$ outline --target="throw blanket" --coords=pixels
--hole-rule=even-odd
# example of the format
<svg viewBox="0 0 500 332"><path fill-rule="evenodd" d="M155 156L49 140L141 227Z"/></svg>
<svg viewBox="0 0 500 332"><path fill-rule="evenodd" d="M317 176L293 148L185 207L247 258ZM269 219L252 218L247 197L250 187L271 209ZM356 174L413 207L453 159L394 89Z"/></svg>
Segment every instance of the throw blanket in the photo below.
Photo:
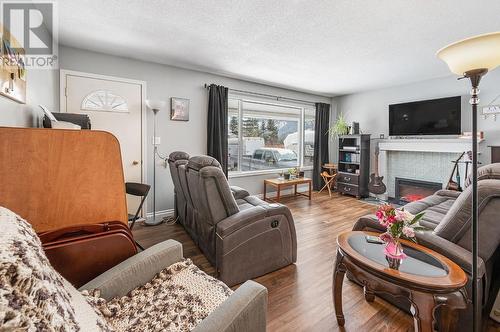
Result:
<svg viewBox="0 0 500 332"><path fill-rule="evenodd" d="M86 296L87 300L115 331L139 331L143 332L156 331L191 331L234 292L222 282L207 275L192 263L189 258L168 267L155 276L152 281L131 291L128 295L120 298L115 298L110 301L101 298L99 290L83 291L82 293Z"/></svg>
<svg viewBox="0 0 500 332"><path fill-rule="evenodd" d="M97 316L91 317L84 317L91 323L86 324L79 321L75 309L75 305L72 290L81 295L70 285L53 269L43 251L42 246L32 227L24 220L6 208L0 207L0 331L84 331L90 327L95 331L106 331L106 322ZM94 314L89 306L89 313Z"/></svg>

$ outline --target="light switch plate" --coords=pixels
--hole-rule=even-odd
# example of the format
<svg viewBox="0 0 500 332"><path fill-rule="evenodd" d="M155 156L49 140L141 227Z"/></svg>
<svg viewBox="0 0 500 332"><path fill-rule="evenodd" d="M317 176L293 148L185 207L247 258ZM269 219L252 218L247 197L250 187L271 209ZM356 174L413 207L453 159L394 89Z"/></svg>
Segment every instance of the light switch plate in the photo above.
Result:
<svg viewBox="0 0 500 332"><path fill-rule="evenodd" d="M158 137L153 137L153 145L160 145L161 143L161 137L157 136Z"/></svg>

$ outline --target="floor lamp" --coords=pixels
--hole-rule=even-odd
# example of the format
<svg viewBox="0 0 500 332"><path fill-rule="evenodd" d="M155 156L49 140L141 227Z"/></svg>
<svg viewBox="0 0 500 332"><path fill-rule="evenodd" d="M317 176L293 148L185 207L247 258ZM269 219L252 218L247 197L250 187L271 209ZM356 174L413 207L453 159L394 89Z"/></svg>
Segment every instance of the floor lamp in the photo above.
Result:
<svg viewBox="0 0 500 332"><path fill-rule="evenodd" d="M157 148L158 150L159 139L156 135L156 127L157 125L156 116L159 111L166 106L166 102L164 101L150 100L146 100L146 105L153 111L154 117L154 122L153 135L152 142L154 147L153 154L153 219L147 219L146 217L145 225L151 226L155 226L160 224L164 221L162 219L158 220L156 218L156 197L155 192L156 194L156 158L158 153Z"/></svg>
<svg viewBox="0 0 500 332"><path fill-rule="evenodd" d="M459 79L466 78L470 80L472 86L470 103L472 106L472 254L473 258L472 267L472 289L473 311L473 330L476 332L480 331L481 321L481 303L479 303L478 275L477 271L478 263L478 210L477 177L477 108L479 101L479 83L482 77L488 72L500 65L500 32L496 32L477 36L453 43L445 47L437 52L437 56L445 62L453 73L460 75Z"/></svg>

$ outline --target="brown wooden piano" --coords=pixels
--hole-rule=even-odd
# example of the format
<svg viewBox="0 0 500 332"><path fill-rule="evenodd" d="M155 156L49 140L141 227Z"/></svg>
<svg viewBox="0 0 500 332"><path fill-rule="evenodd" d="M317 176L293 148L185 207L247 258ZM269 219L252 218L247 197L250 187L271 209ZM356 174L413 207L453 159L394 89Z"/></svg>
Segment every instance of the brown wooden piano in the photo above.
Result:
<svg viewBox="0 0 500 332"><path fill-rule="evenodd" d="M78 287L129 257L137 253L133 237L128 227L126 199L122 164L119 143L112 134L100 131L85 131L50 129L20 128L0 127L0 205L13 211L31 223L39 235L51 264L68 280Z"/></svg>

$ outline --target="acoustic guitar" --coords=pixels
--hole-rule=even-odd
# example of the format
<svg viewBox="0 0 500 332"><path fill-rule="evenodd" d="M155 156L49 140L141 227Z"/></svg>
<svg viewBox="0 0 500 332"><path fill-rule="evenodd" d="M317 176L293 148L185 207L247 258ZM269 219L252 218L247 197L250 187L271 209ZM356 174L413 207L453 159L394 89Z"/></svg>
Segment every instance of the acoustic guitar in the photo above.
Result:
<svg viewBox="0 0 500 332"><path fill-rule="evenodd" d="M449 179L448 183L446 187L447 190L459 191L463 191L460 185L461 180L459 170L458 164L466 152L463 152L458 158L458 159L454 161L454 166ZM456 170L456 181L453 181L453 176L455 172Z"/></svg>
<svg viewBox="0 0 500 332"><path fill-rule="evenodd" d="M376 146L375 151L375 161L374 170L375 172L370 175L370 181L368 185L368 188L370 192L376 195L378 195L382 194L386 192L386 186L383 182L383 176L379 176L378 163L379 152L379 148L380 147Z"/></svg>

